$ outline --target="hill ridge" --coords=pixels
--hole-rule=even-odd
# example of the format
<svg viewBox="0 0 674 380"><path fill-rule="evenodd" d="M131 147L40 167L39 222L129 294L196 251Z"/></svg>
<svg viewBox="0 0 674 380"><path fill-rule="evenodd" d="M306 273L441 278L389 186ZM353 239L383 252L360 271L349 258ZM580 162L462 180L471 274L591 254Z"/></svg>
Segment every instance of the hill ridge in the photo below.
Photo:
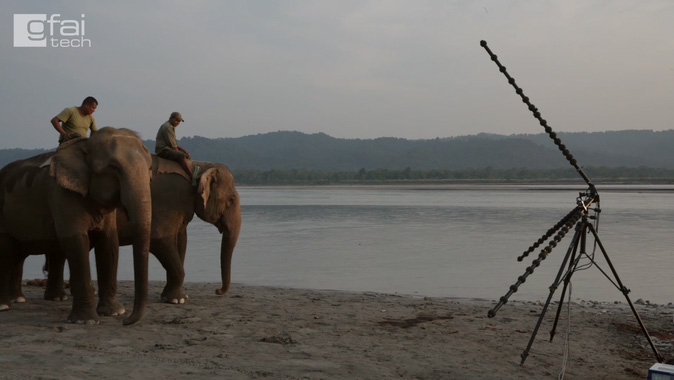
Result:
<svg viewBox="0 0 674 380"><path fill-rule="evenodd" d="M504 169L516 168L539 169L548 169L569 167L564 157L546 133L503 135L483 133L472 135L416 140L392 137L382 137L367 139L352 139L332 137L322 132L308 133L293 131L276 131L240 137L207 138L199 136L183 137L177 143L190 151L194 159L224 163L232 169L277 170L301 169L331 171L349 171L381 169L397 170L407 168L418 170L485 168ZM674 168L674 130L657 131L647 130L624 130L620 131L556 133L581 165L600 167L631 167ZM2 149L0 153L0 165L48 151L37 149ZM155 140L145 140L144 144L153 152Z"/></svg>

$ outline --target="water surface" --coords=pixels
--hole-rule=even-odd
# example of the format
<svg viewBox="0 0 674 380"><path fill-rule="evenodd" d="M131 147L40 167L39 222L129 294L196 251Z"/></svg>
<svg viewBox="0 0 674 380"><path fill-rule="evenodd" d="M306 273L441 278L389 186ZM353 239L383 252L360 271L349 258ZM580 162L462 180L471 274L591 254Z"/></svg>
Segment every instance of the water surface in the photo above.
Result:
<svg viewBox="0 0 674 380"><path fill-rule="evenodd" d="M357 291L371 291L430 296L499 299L539 254L540 248L522 262L515 259L573 208L582 186L424 186L420 187L297 187L240 187L243 225L233 261L233 283ZM601 197L598 232L611 260L633 301L640 298L660 303L674 302L671 292L671 254L674 226L674 189L670 186L598 186ZM188 228L189 241L186 262L187 282L220 281L219 264L220 237L216 228L195 218ZM572 231L550 254L519 289L511 299L545 300L571 242ZM574 273L572 280L572 299L624 301L624 297L596 267ZM119 279L133 280L130 248L126 247L121 251ZM34 257L27 262L25 278L40 277L41 259ZM157 260L151 256L150 280L164 280L166 275ZM611 272L598 249L597 262L604 271ZM588 242L587 251L591 254L593 245Z"/></svg>

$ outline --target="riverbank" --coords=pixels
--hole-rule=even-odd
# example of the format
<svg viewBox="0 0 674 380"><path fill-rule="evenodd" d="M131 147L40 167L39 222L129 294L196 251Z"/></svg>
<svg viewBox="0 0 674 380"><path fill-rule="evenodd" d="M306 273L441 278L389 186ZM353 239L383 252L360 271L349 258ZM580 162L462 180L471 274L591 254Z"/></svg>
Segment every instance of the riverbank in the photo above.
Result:
<svg viewBox="0 0 674 380"><path fill-rule="evenodd" d="M383 189L400 190L424 190L495 191L501 191L505 190L520 191L526 190L533 191L583 191L587 189L587 185L579 181L574 181L549 183L543 182L524 182L520 183L498 182L473 182L451 183L410 183L348 184L326 184L322 185L310 184L260 185L238 185L238 189L333 189L358 189L379 190ZM640 193L659 192L674 192L674 184L665 183L613 182L595 184L600 191Z"/></svg>
<svg viewBox="0 0 674 380"><path fill-rule="evenodd" d="M527 302L510 302L501 308L495 318L487 318L487 313L496 303L488 300L416 297L374 293L358 293L234 285L226 297L215 296L216 284L189 283L184 287L190 297L184 306L159 303L162 282L151 282L150 303L145 318L133 326L122 326L121 317L106 317L96 326L82 326L65 323L71 302L50 302L42 300L42 288L24 286L28 301L0 314L0 355L2 379L146 379L161 378L199 379L212 378L243 379L439 379L444 378L511 379L555 379L562 368L566 335L570 326L566 379L644 379L650 366L657 362L627 303L572 303L569 315L564 307L554 342L548 340L556 308L549 310L524 365L520 365L520 355L526 347L543 305ZM639 304L637 309L661 355L667 359L674 357L674 305ZM129 310L132 306L133 286L132 282L120 282L119 299Z"/></svg>

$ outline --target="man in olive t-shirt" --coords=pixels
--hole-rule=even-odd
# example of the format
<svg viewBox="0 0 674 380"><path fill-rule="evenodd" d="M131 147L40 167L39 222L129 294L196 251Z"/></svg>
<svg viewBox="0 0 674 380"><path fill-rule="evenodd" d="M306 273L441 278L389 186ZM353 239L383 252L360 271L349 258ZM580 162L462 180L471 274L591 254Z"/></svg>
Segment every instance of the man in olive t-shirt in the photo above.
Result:
<svg viewBox="0 0 674 380"><path fill-rule="evenodd" d="M197 176L200 168L196 165L194 172L187 161L190 157L189 152L177 144L175 133L175 128L184 120L179 112L172 112L168 121L161 125L156 136L155 153L158 156L170 160L177 161L193 180L194 185L196 182L196 174Z"/></svg>
<svg viewBox="0 0 674 380"><path fill-rule="evenodd" d="M97 128L93 114L98 105L98 101L94 98L90 96L83 101L81 106L65 108L61 113L51 119L51 125L60 133L59 144L72 139L80 137L86 138L89 130L92 134L96 132Z"/></svg>

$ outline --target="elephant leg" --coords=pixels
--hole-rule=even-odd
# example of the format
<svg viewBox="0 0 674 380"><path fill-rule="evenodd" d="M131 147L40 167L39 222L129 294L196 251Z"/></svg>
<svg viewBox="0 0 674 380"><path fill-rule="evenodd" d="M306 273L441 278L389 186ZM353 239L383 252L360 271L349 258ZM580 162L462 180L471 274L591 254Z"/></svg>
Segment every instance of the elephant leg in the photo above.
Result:
<svg viewBox="0 0 674 380"><path fill-rule="evenodd" d="M23 269L24 263L27 256L25 255L15 255L13 262L13 268L11 269L10 282L10 301L17 303L26 303L26 298L22 291L22 287Z"/></svg>
<svg viewBox="0 0 674 380"><path fill-rule="evenodd" d="M186 225L179 232L177 238L177 246L178 254L180 259L180 263L179 270L175 274L175 287L179 292L182 296L179 300L179 303L183 303L187 300L188 296L183 290L183 287L185 275L184 266L187 244L187 238Z"/></svg>
<svg viewBox="0 0 674 380"><path fill-rule="evenodd" d="M69 299L64 287L64 279L65 257L61 252L49 254L47 256L47 283L44 295L44 300L64 301Z"/></svg>
<svg viewBox="0 0 674 380"><path fill-rule="evenodd" d="M69 322L81 324L94 324L98 323L98 316L96 312L94 290L91 284L91 278L89 256L89 238L87 234L82 234L59 240L63 251L68 253L67 257L71 278L70 285L73 298L73 304L71 312L68 317Z"/></svg>
<svg viewBox="0 0 674 380"><path fill-rule="evenodd" d="M0 311L5 311L10 309L10 294L12 271L15 267L14 263L16 259L17 252L16 249L16 245L13 239L6 234L0 234Z"/></svg>
<svg viewBox="0 0 674 380"><path fill-rule="evenodd" d="M102 231L97 231L91 235L94 240L94 245L98 280L99 296L99 302L96 310L98 314L103 316L122 315L125 313L125 307L116 299L117 291L117 276L119 249L119 243L116 229L111 230L107 228Z"/></svg>
<svg viewBox="0 0 674 380"><path fill-rule="evenodd" d="M187 296L182 289L185 275L183 263L184 251L186 244L180 244L180 233L176 240L170 239L156 240L152 242L152 251L160 262L163 267L166 271L167 279L167 283L161 295L161 300L167 303L178 304L185 303ZM183 250L181 255L180 251L181 246Z"/></svg>
<svg viewBox="0 0 674 380"><path fill-rule="evenodd" d="M178 231L177 242L177 247L181 265L184 269L184 264L186 252L187 244L187 237L186 226L185 226ZM184 278L184 274L183 272L183 276Z"/></svg>

